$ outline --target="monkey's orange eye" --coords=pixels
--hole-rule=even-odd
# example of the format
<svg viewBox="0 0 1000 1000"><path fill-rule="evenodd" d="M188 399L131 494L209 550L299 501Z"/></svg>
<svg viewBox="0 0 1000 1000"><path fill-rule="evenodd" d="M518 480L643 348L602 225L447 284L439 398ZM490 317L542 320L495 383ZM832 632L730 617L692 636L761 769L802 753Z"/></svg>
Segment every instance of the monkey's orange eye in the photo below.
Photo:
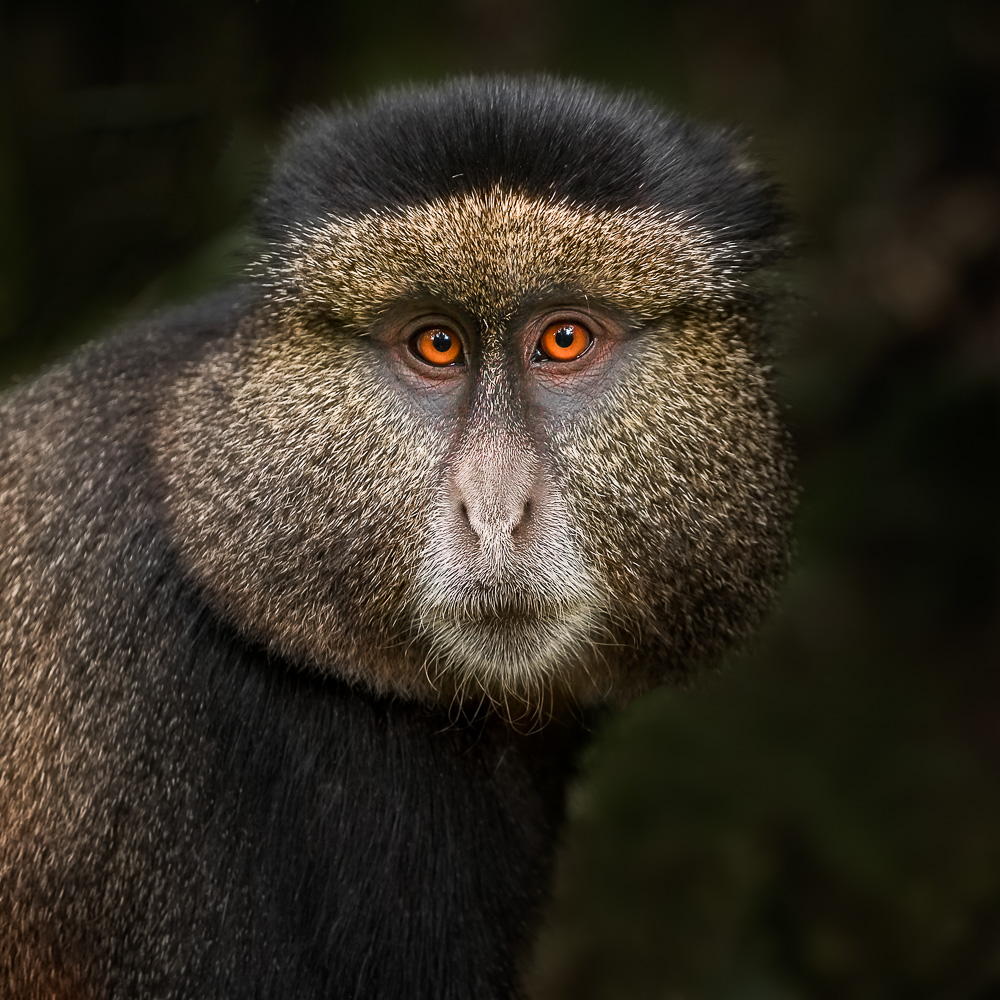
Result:
<svg viewBox="0 0 1000 1000"><path fill-rule="evenodd" d="M588 330L581 325L571 322L560 322L549 325L544 331L540 340L540 347L543 354L553 361L571 361L581 356L589 347L592 339Z"/></svg>
<svg viewBox="0 0 1000 1000"><path fill-rule="evenodd" d="M461 360L462 352L461 342L457 335L447 328L441 327L431 327L416 334L410 343L414 353L423 360L435 366L445 366L453 364Z"/></svg>

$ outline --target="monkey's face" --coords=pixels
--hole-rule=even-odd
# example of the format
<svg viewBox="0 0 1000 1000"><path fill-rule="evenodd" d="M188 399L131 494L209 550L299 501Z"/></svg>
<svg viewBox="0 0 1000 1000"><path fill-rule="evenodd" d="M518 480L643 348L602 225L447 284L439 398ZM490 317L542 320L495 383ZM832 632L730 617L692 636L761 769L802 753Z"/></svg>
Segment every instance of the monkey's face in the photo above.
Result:
<svg viewBox="0 0 1000 1000"><path fill-rule="evenodd" d="M182 384L164 434L174 459L167 474L180 549L210 597L243 630L305 664L410 695L480 697L537 707L554 691L591 701L618 689L631 694L712 656L755 626L786 561L789 490L783 442L764 371L750 351L755 316L746 291L719 264L726 249L689 219L649 210L597 211L495 189L399 210L299 227L263 265L267 294L232 346ZM223 433L200 434L199 415L207 412Z"/></svg>

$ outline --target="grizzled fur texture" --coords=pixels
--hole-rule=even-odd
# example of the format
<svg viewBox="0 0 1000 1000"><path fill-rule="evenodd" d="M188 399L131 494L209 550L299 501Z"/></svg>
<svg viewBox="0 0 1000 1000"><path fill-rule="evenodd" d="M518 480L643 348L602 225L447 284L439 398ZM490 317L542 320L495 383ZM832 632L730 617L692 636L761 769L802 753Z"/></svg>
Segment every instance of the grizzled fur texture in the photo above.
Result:
<svg viewBox="0 0 1000 1000"><path fill-rule="evenodd" d="M771 398L755 273L782 251L781 223L772 194L732 139L580 85L488 79L389 94L356 111L310 117L293 136L260 205L261 253L245 286L106 340L5 398L0 411L0 995L24 998L494 998L520 996L518 985L588 707L689 673L756 628L785 566L791 492L782 431ZM533 317L566 307L610 330L584 369L539 366L522 348ZM413 374L404 350L410 317L430 311L463 330L464 367L455 373Z"/></svg>

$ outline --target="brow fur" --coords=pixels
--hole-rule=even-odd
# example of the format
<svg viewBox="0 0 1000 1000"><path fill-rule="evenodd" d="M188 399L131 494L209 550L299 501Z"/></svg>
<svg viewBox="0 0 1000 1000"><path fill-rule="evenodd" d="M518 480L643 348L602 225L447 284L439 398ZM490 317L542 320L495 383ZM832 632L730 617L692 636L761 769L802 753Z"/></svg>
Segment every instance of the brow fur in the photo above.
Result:
<svg viewBox="0 0 1000 1000"><path fill-rule="evenodd" d="M367 212L356 218L334 217L290 229L279 248L262 256L256 270L271 302L296 312L321 310L356 331L366 331L390 303L425 296L464 304L477 315L509 315L520 301L556 292L590 297L646 322L662 316L687 300L724 301L745 287L752 251L698 225L695 220L656 207L603 210L529 196L502 186L413 206ZM747 269L735 265L745 254Z"/></svg>

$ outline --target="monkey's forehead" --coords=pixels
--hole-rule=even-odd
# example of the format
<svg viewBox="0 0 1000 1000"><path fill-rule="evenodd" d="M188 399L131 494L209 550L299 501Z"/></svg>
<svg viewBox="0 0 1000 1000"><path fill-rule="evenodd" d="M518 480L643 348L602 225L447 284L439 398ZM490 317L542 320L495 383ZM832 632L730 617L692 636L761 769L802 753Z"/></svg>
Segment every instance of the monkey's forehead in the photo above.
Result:
<svg viewBox="0 0 1000 1000"><path fill-rule="evenodd" d="M756 263L753 249L738 241L731 242L680 213L670 214L659 208L595 209L497 187L408 207L372 211L353 218L334 218L290 228L284 241L263 255L257 268L260 281L274 305L324 311L346 325L365 329L396 302L423 297L459 305L484 321L509 317L525 299L543 299L546 295L590 297L646 322L664 315L684 301L728 299L739 290Z"/></svg>

